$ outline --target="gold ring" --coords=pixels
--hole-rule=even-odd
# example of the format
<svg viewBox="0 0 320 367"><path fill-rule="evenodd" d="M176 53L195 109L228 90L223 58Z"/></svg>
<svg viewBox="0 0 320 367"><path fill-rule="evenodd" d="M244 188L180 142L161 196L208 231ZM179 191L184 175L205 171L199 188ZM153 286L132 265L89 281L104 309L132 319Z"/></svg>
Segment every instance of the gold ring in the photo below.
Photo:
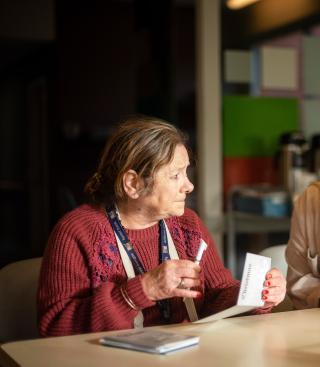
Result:
<svg viewBox="0 0 320 367"><path fill-rule="evenodd" d="M177 288L183 289L187 288L185 286L184 278L181 278L180 282Z"/></svg>

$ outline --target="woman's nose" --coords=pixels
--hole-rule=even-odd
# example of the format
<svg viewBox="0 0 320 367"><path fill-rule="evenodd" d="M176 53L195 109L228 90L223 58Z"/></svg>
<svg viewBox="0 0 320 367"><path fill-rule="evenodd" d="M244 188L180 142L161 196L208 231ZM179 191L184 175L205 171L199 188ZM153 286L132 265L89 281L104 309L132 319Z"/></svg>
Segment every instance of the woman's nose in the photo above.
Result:
<svg viewBox="0 0 320 367"><path fill-rule="evenodd" d="M193 191L194 187L194 186L188 178L186 178L186 187L185 192L187 193L191 193Z"/></svg>

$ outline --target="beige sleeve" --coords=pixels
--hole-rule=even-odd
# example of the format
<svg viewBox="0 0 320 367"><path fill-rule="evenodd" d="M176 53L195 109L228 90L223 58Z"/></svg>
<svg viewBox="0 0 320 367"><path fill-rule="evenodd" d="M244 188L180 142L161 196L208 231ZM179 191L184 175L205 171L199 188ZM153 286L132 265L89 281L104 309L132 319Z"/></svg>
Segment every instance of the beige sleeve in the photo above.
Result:
<svg viewBox="0 0 320 367"><path fill-rule="evenodd" d="M320 279L319 268L320 260L318 259L320 252L320 182L309 186L297 200L294 209L291 222L291 226L290 237L286 251L286 258L288 265L287 283L288 293L295 308L299 309L319 307L320 293Z"/></svg>

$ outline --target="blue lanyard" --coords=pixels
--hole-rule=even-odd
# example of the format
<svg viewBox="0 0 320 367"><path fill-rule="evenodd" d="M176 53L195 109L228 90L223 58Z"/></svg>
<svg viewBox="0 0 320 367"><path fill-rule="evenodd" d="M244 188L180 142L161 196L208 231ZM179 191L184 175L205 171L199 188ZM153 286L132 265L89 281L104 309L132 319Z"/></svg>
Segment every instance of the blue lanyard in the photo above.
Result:
<svg viewBox="0 0 320 367"><path fill-rule="evenodd" d="M114 206L113 206L106 211L108 218L114 231L118 237L126 252L132 264L136 274L142 275L146 272L130 241L125 230L120 221L116 210ZM167 260L170 260L170 256L168 248L168 240L164 220L159 220L160 237L160 244L161 254L160 252L161 263ZM170 306L168 300L161 300L156 302L166 322L170 319Z"/></svg>

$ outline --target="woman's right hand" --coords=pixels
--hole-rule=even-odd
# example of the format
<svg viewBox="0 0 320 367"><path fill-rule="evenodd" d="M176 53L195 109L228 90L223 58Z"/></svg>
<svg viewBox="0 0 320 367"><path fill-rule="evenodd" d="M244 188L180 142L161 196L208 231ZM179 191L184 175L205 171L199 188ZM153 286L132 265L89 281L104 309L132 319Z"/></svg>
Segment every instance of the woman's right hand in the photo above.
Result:
<svg viewBox="0 0 320 367"><path fill-rule="evenodd" d="M192 288L201 286L200 274L201 270L200 266L189 260L168 260L166 261L150 271L145 273L142 277L142 286L145 293L149 299L155 301L175 297L183 297L196 298L202 296L201 292L192 289Z"/></svg>

